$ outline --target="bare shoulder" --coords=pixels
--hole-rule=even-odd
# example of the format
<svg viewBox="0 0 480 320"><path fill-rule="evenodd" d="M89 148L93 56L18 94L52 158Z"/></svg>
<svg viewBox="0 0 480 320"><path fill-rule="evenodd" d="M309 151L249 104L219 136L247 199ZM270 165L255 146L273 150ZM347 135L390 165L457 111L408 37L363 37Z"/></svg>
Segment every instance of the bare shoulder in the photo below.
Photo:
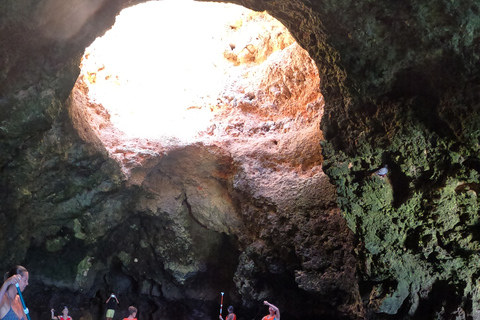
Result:
<svg viewBox="0 0 480 320"><path fill-rule="evenodd" d="M6 302L6 298L5 295L4 295L1 300L0 305L0 319L4 318L5 316L8 312L10 308Z"/></svg>

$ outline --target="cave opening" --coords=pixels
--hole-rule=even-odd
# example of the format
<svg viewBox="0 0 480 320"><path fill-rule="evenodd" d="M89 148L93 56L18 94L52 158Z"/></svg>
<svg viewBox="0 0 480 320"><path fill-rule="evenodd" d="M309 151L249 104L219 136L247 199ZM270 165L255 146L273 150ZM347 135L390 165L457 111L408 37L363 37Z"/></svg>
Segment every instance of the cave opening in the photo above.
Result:
<svg viewBox="0 0 480 320"><path fill-rule="evenodd" d="M244 278L268 282L264 288L274 287L270 269L258 274L248 274L249 261L241 261L238 256L249 247L254 251L261 247L254 239L268 242L269 233L277 234L279 230L298 230L297 224L308 224L290 218L297 209L320 220L324 209L333 207L335 190L322 170L320 122L324 107L317 66L306 51L298 45L285 26L265 12L257 12L232 4L186 1L151 1L123 10L117 17L115 25L86 49L81 64L81 72L72 93L71 117L81 138L96 145L117 162L129 186L141 186L124 215L144 223L134 223L144 233L139 242L150 245L128 254L154 258L137 264L124 262L126 271L148 270L152 287L161 286L163 299L182 300L179 293L192 292L191 300L202 301L202 308L211 308L211 299L205 306L202 299L220 290L232 291L234 300L248 300L250 306L261 294L250 295L249 288L239 288ZM279 254L279 264L301 268L293 243L269 243L282 247L288 254ZM297 280L292 269L271 267L273 271L289 279L289 294L296 296L304 291L296 285L298 281L307 282L313 275ZM222 250L231 252L230 265L219 261ZM160 279L151 265L162 266ZM255 262L262 266L266 257L258 255ZM288 241L278 234L273 241ZM210 281L208 275L217 275L217 279ZM165 306L158 312L169 313ZM168 286L181 289L169 291ZM114 249L118 241L111 241Z"/></svg>
<svg viewBox="0 0 480 320"><path fill-rule="evenodd" d="M111 157L118 161L126 175L130 176L132 167L142 166L147 158L162 156L173 150L198 143L207 146L244 146L254 141L267 140L282 149L282 142L294 135L317 142L321 136L318 126L323 112L324 101L320 91L320 81L316 65L305 50L298 45L285 26L265 12L256 12L237 5L205 2L167 0L143 3L123 10L117 17L115 25L102 37L97 38L85 51L81 64L81 72L74 89L74 103L79 115L85 119L80 125L79 132L90 132L92 136L99 139ZM303 169L319 164L318 157L301 156L307 161L295 164Z"/></svg>

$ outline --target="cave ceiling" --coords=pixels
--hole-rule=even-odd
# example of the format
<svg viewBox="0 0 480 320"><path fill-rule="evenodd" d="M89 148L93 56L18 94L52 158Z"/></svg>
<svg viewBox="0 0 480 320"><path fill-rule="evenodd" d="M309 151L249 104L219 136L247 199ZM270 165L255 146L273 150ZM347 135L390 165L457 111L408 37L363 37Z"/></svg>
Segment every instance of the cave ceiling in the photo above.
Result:
<svg viewBox="0 0 480 320"><path fill-rule="evenodd" d="M231 2L259 12L265 11L286 27L299 48L293 56L305 55L314 60L291 60L281 71L298 70L314 75L307 91L286 85L299 108L255 110L251 102L259 97L247 89L237 110L227 95L221 114L242 123L242 131L219 121L217 127L237 136L211 134L193 144L168 145L139 139L107 144L100 135L110 133L104 110L90 102L78 82L84 50L113 26L120 11L141 2L123 0L79 1L47 0L5 0L0 3L0 224L0 265L5 272L11 264L24 264L31 273L25 296L33 320L44 317L51 308L69 303L73 318L95 319L103 317L103 303L112 290L121 297L121 309L136 304L141 319L216 319L220 292L226 291L226 303L235 305L239 319L258 318L265 313L263 299L275 303L288 318L371 319L480 319L479 266L480 230L478 193L480 189L479 48L480 7L477 1L314 1L251 0ZM389 172L381 175L376 171L387 166ZM278 97L288 100L279 86ZM87 118L96 118L93 128Z"/></svg>

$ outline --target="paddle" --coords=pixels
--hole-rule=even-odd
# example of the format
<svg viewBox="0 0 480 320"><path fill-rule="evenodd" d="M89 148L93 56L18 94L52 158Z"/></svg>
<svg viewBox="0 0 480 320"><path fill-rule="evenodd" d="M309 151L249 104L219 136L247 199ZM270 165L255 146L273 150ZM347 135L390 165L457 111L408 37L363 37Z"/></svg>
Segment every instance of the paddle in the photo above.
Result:
<svg viewBox="0 0 480 320"><path fill-rule="evenodd" d="M223 300L224 292L221 292L222 297L221 297L220 312L220 317L222 314Z"/></svg>
<svg viewBox="0 0 480 320"><path fill-rule="evenodd" d="M25 304L20 288L18 283L15 283L15 285L17 289L18 293L20 297L20 299L24 309L24 313L25 313L28 319L29 320L31 320L29 315L29 311Z"/></svg>

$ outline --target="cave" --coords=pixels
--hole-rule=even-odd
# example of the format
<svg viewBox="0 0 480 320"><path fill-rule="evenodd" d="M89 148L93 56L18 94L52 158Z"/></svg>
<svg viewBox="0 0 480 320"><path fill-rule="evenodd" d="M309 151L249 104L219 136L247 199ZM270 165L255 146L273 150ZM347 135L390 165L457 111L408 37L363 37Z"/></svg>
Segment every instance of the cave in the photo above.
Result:
<svg viewBox="0 0 480 320"><path fill-rule="evenodd" d="M264 300L276 305L285 318L362 319L480 319L478 201L480 135L479 96L479 4L474 1L385 2L373 1L243 0L213 3L200 1L60 0L4 0L0 5L0 174L0 264L5 272L18 263L29 269L30 281L23 294L32 320L49 317L52 307L57 314L66 305L74 320L104 319L106 301L113 291L120 301L114 319L123 319L129 305L138 307L138 319L217 319L220 307L234 306L238 319L259 319L268 313ZM246 13L228 28L230 33L240 32L245 21L271 20L277 33L224 43L220 53L229 69L211 68L211 53L199 49L207 41L176 34L173 21L160 28L171 29L172 38L157 47L169 54L164 67L177 55L184 59L176 68L204 67L197 77L160 79L152 64L136 54L123 65L140 65L158 77L141 83L140 95L155 92L147 101L161 100L169 93L183 101L183 90L204 92L213 69L226 75L224 86L207 96L199 96L176 110L178 118L165 117L168 108L153 116L153 109L140 109L139 99L122 96L127 87L107 94L110 99L134 105L122 115L102 102L93 84L104 83L111 88L128 82L127 77L112 70L109 59L99 64L93 60L97 51L89 46L113 31L116 21L141 5L150 7L137 24L189 16L183 26L213 20L196 9L187 14L187 5L240 6ZM180 130L173 136L146 136L150 121L156 133L169 126ZM168 3L180 5L180 11L152 8ZM189 59L202 54L208 58L208 67ZM115 124L129 125L139 123L137 135ZM177 43L187 44L187 49L176 51ZM191 121L183 129L178 125L183 119ZM170 84L191 82L188 88ZM388 173L379 175L377 170L388 167ZM137 30L131 39L141 38Z"/></svg>

